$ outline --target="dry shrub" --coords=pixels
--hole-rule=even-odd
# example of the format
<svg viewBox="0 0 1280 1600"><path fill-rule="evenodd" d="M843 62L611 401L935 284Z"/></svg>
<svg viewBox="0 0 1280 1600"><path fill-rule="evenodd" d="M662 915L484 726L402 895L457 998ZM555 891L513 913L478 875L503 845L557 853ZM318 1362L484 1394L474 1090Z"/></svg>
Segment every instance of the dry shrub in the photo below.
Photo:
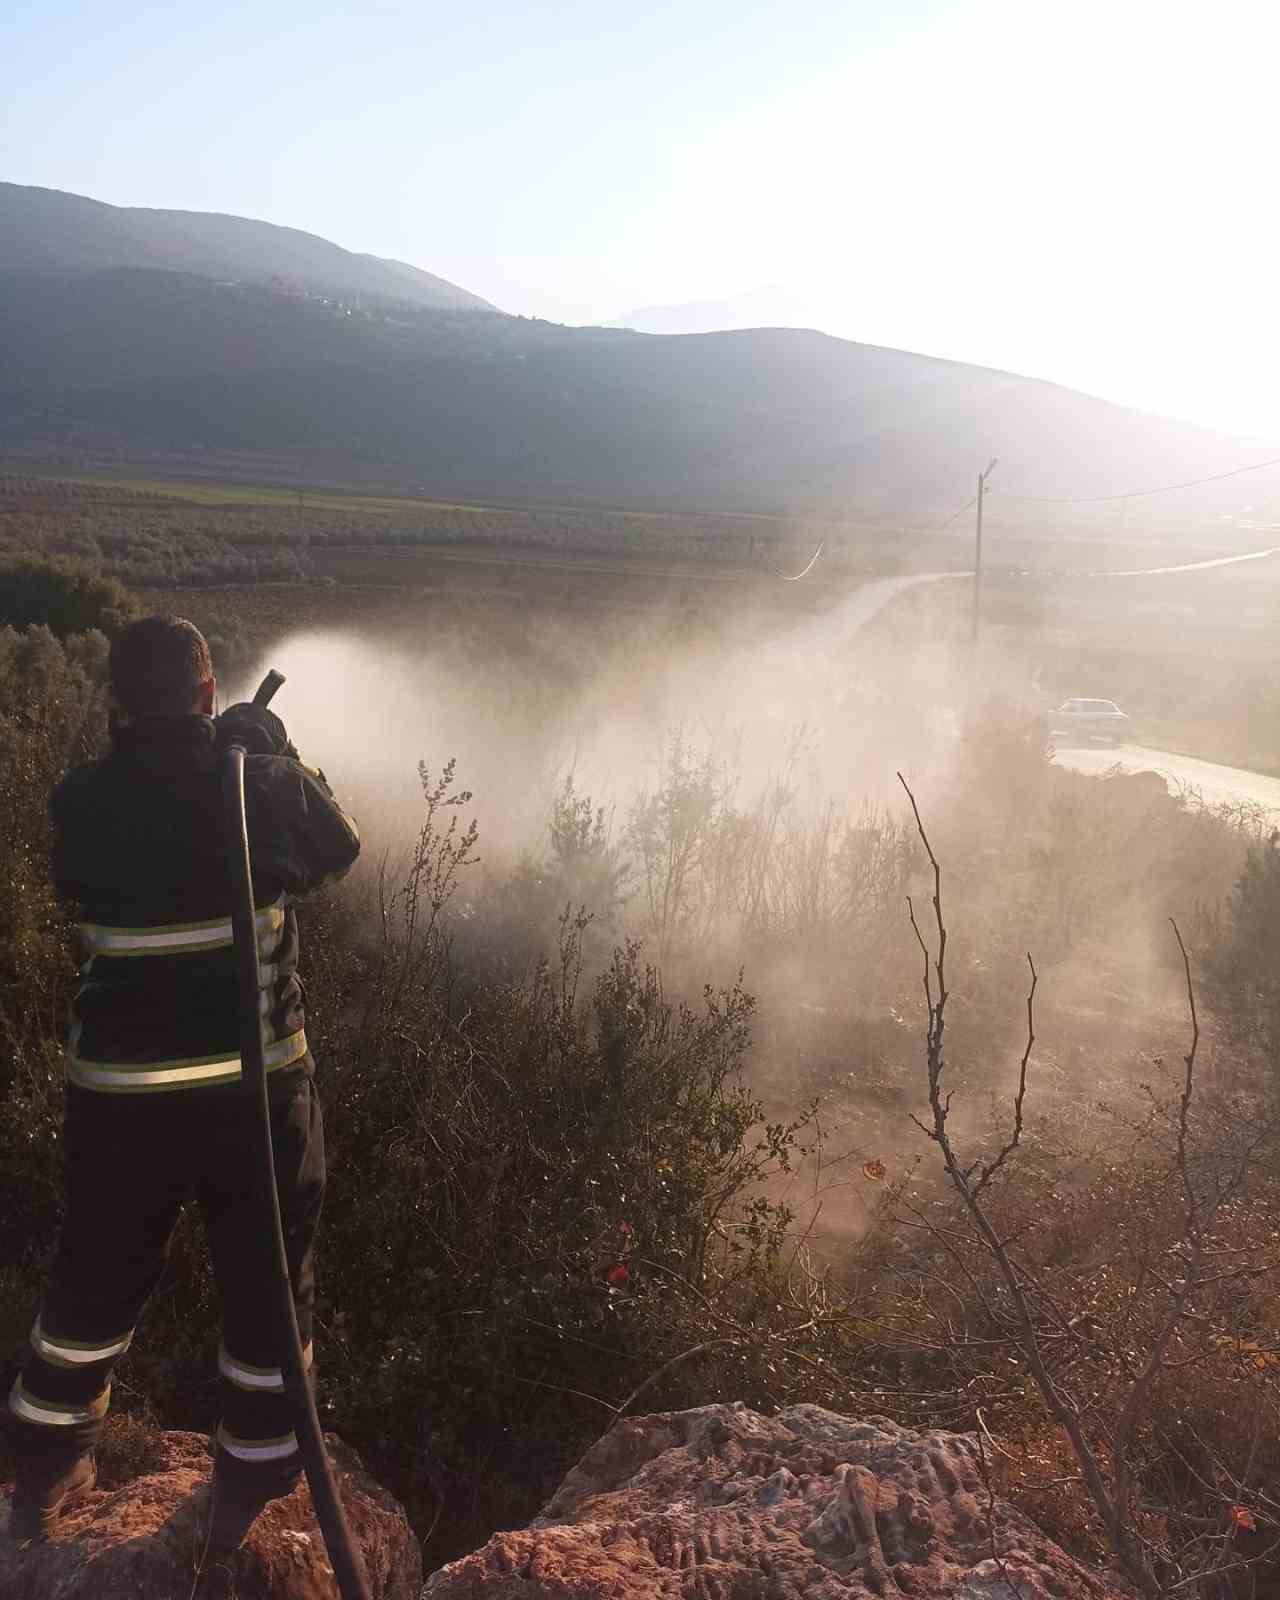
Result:
<svg viewBox="0 0 1280 1600"><path fill-rule="evenodd" d="M929 1111L917 1125L940 1154L946 1181L940 1196L916 1202L904 1195L899 1224L917 1230L915 1242L891 1235L876 1264L893 1287L887 1312L879 1313L884 1351L927 1373L935 1412L944 1386L965 1399L984 1438L990 1436L983 1409L1040 1461L1060 1458L1051 1446L1066 1436L1075 1470L1044 1484L1023 1480L1027 1492L1079 1483L1077 1501L1131 1583L1153 1599L1189 1587L1212 1594L1244 1572L1254 1577L1267 1555L1237 1548L1267 1520L1280 1527L1280 1503L1266 1492L1271 1451L1260 1449L1278 1398L1269 1319L1280 1262L1280 1199L1265 1158L1274 1153L1277 1130L1266 1118L1267 1098L1234 1076L1227 1087L1205 1083L1197 1063L1200 1034L1189 956L1174 925L1187 986L1189 1044L1179 1070L1145 1087L1147 1114L1129 1127L1127 1147L1064 1165L1061 1152L1030 1164L1026 1098L1038 977L1028 957L1027 1036L1008 1124L989 1147L961 1157L953 1130L951 1081L946 1056L948 930L942 901L942 872L908 789L931 870L931 913L922 927L909 901L909 917L920 948L927 1027L924 1051ZM1225 1408L1232 1413L1226 1426L1202 1424Z"/></svg>
<svg viewBox="0 0 1280 1600"><path fill-rule="evenodd" d="M98 1484L101 1488L112 1490L120 1488L143 1476L162 1470L166 1464L166 1455L153 1415L117 1411L108 1417L97 1451Z"/></svg>

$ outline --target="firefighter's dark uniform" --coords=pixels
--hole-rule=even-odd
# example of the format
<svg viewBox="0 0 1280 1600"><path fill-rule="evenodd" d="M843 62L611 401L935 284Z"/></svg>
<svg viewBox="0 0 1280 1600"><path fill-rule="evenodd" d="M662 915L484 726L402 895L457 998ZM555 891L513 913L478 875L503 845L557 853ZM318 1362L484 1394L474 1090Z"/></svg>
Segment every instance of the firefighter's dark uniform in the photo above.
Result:
<svg viewBox="0 0 1280 1600"><path fill-rule="evenodd" d="M111 1374L158 1279L180 1207L193 1194L202 1211L221 1300L219 1469L257 1481L288 1481L300 1468L272 1327L270 1246L254 1206L255 1168L251 1123L239 1093L239 1014L217 725L205 716L147 719L115 731L111 755L68 773L53 795L55 889L80 908L85 960L74 996L66 1065L65 1152L68 1209L51 1278L9 1406L20 1452L56 1462L93 1448L108 1410ZM322 1127L305 1027L292 899L347 871L360 851L358 835L320 775L286 755L249 754L244 767L260 945L260 996L280 1198L300 1328L309 1352L313 1293L312 1253L325 1179Z"/></svg>

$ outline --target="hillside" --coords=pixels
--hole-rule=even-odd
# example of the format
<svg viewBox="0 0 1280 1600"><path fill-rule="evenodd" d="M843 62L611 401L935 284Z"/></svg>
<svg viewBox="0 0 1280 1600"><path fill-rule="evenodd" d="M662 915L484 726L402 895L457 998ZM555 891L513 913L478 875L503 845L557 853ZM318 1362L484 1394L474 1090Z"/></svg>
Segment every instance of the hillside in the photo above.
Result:
<svg viewBox="0 0 1280 1600"><path fill-rule="evenodd" d="M281 282L317 294L455 310L493 310L486 301L440 278L401 262L351 252L305 231L231 215L108 205L90 198L39 187L0 183L0 273L77 276L111 269L140 268L193 273L218 280L251 283Z"/></svg>
<svg viewBox="0 0 1280 1600"><path fill-rule="evenodd" d="M378 485L443 497L664 509L832 516L898 526L938 526L969 499L977 470L995 455L1001 462L991 514L1038 527L1062 526L1058 509L1029 507L1014 496L1105 496L1234 470L1277 453L1274 446L1238 440L1123 408L1037 379L833 338L809 330L769 328L659 338L619 329L566 327L502 314L449 285L450 304L368 297L352 304L264 276L278 240L303 241L319 273L331 261L426 294L441 280L260 223L176 213L136 213L5 185L0 202L29 221L44 204L59 226L0 231L0 456L88 464L119 461L248 475L264 481ZM1124 510L1126 535L1154 525L1206 539L1239 538L1232 516L1248 502L1255 522L1280 512L1275 471L1171 499L1137 500ZM1072 510L1080 525L1106 534L1121 507ZM148 265L112 261L151 248Z"/></svg>

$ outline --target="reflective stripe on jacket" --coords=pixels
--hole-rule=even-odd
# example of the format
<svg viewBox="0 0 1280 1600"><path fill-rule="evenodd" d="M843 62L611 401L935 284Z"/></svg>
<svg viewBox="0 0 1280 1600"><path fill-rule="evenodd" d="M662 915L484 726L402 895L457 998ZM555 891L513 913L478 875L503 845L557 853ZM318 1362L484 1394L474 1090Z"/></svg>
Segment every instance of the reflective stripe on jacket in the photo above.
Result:
<svg viewBox="0 0 1280 1600"><path fill-rule="evenodd" d="M115 731L111 755L70 772L53 794L54 883L61 897L78 903L85 960L74 995L67 1055L69 1080L81 1088L118 1094L219 1087L240 1079L237 967L231 921L220 760L215 725L209 718L155 718ZM289 900L345 873L359 854L359 835L320 775L285 756L252 755L245 762L246 805L258 902L260 1006L268 1070L312 1066L306 1039L296 920Z"/></svg>
<svg viewBox="0 0 1280 1600"><path fill-rule="evenodd" d="M76 925L89 955L160 955L227 948L235 945L232 922L228 916L195 923L122 928L84 922ZM284 923L283 903L279 903L257 912L255 920L260 945L279 933Z"/></svg>

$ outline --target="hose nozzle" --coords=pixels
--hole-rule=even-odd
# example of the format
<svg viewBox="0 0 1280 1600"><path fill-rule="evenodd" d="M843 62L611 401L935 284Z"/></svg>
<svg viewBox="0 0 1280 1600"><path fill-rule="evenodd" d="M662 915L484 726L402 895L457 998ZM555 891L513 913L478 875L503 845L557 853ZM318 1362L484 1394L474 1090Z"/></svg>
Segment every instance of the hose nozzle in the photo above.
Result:
<svg viewBox="0 0 1280 1600"><path fill-rule="evenodd" d="M270 669L263 679L253 697L252 703L261 708L267 707L274 696L286 680L285 675L274 669Z"/></svg>

